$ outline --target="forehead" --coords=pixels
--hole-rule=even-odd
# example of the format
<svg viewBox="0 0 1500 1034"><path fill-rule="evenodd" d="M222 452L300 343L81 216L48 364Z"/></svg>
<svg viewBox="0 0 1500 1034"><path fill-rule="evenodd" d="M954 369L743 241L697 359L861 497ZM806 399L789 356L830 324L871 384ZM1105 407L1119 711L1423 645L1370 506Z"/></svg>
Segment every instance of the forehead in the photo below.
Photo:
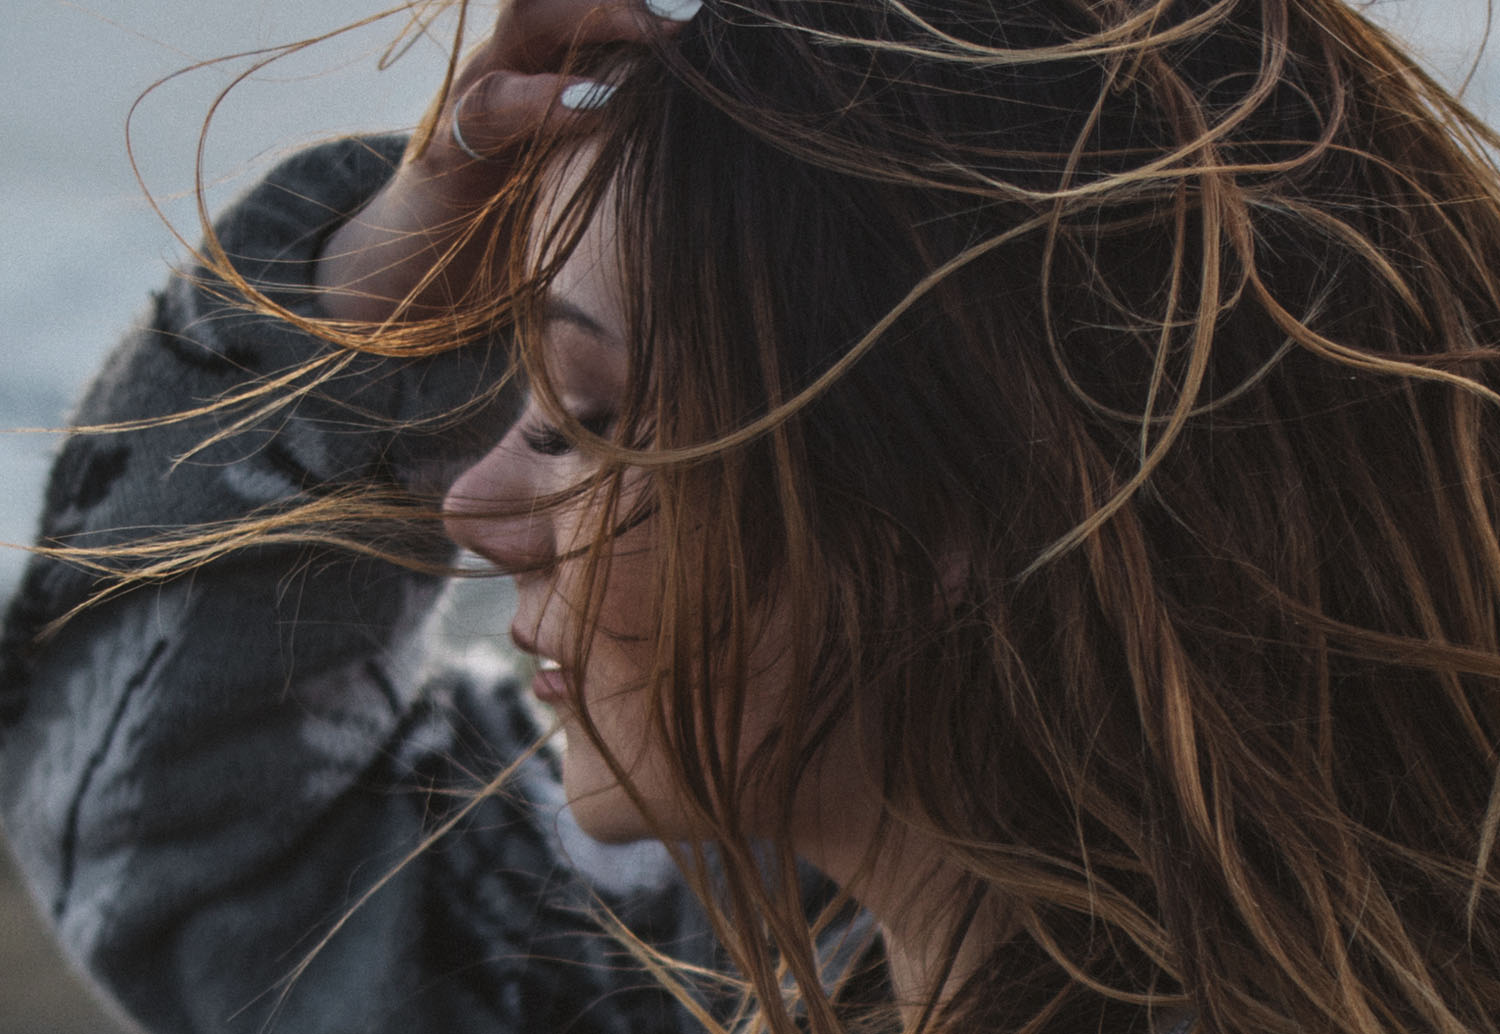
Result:
<svg viewBox="0 0 1500 1034"><path fill-rule="evenodd" d="M623 328L623 301L615 215L615 193L612 185L599 202L572 251L566 255L550 285L550 296L593 318L608 330L617 332ZM566 243L569 210L577 199L582 182L597 156L596 146L586 143L563 156L547 176L528 246L528 260L535 269L555 258L540 251L548 241Z"/></svg>
<svg viewBox="0 0 1500 1034"><path fill-rule="evenodd" d="M544 332L542 343L548 374L563 393L602 394L606 389L618 391L623 381L627 329L614 210L613 189L607 191L548 285L542 312ZM564 157L549 174L528 245L528 261L536 268L547 264L552 257L540 252L549 239L566 241L569 208L576 201L581 184L596 155L592 146L585 144ZM561 238L554 237L561 222Z"/></svg>

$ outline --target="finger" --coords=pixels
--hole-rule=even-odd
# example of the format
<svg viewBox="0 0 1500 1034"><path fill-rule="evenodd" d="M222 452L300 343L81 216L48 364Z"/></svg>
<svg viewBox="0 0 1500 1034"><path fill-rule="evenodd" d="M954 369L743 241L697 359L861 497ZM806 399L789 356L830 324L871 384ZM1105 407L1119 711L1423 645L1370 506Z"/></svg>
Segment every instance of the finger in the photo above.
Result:
<svg viewBox="0 0 1500 1034"><path fill-rule="evenodd" d="M556 70L569 51L576 47L610 43L643 43L681 26L701 9L702 0L516 0L507 10L494 36L492 57L497 66L532 72Z"/></svg>
<svg viewBox="0 0 1500 1034"><path fill-rule="evenodd" d="M614 91L614 86L590 80L547 73L529 75L516 72L492 72L480 79L456 101L450 125L454 135L453 146L470 159L491 160L503 156L525 140L543 130L550 133L587 133L594 127L592 115L602 109Z"/></svg>

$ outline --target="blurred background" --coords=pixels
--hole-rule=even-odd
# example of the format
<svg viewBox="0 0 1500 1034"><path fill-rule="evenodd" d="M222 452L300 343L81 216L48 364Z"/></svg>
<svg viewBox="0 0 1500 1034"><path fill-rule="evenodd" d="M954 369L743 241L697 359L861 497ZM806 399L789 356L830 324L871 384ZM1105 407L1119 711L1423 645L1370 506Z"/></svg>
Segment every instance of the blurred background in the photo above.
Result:
<svg viewBox="0 0 1500 1034"><path fill-rule="evenodd" d="M199 62L311 39L381 13L380 0L24 0L7 4L0 48L6 95L0 116L0 357L0 543L29 541L55 435L16 429L58 427L93 367L186 252L168 225L193 242L200 236L192 187L201 127L220 90L248 67L248 59L215 64L172 77L142 98L149 87ZM347 133L398 129L414 125L440 81L451 22L440 21L431 36L410 35L411 46L392 64L381 59L411 19L401 11L276 62L235 89L215 113L203 148L205 196L216 211L273 162L303 144ZM0 848L0 1034L114 1034L125 1029L92 1002L52 944ZM1456 90L1473 71L1465 96L1471 107L1492 120L1500 116L1500 62L1492 53L1474 65L1486 31L1487 0L1378 0L1358 6L1402 35L1445 83ZM24 558L17 549L0 548L0 593L8 597ZM162 214L148 204L126 151L126 118L140 97L129 127L136 167ZM482 26L493 20L493 4L477 6L470 23Z"/></svg>

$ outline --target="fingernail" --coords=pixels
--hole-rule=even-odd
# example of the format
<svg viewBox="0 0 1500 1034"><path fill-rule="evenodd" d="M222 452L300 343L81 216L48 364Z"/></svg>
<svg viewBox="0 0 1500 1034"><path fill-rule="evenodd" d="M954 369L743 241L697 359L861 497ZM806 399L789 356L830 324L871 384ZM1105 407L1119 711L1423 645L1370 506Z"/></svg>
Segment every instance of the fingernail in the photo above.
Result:
<svg viewBox="0 0 1500 1034"><path fill-rule="evenodd" d="M645 0L647 8L657 17L680 22L689 20L695 16L703 5L702 0Z"/></svg>
<svg viewBox="0 0 1500 1034"><path fill-rule="evenodd" d="M562 107L574 110L589 110L601 107L612 97L616 90L616 85L590 80L582 80L566 86L558 95L558 102Z"/></svg>

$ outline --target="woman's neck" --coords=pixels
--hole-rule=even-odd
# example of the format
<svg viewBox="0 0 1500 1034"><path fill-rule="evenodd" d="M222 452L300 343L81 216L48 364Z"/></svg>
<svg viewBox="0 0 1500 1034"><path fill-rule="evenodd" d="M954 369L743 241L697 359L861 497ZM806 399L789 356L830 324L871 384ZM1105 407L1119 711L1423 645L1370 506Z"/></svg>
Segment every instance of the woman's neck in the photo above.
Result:
<svg viewBox="0 0 1500 1034"><path fill-rule="evenodd" d="M892 990L906 1022L914 1021L930 1003L941 1006L974 973L1003 932L1004 922L992 900L975 901L969 885L935 837L894 822L881 822L883 808L852 793L843 797L838 811L819 824L819 835L799 842L799 852L852 895L879 922L884 938Z"/></svg>

